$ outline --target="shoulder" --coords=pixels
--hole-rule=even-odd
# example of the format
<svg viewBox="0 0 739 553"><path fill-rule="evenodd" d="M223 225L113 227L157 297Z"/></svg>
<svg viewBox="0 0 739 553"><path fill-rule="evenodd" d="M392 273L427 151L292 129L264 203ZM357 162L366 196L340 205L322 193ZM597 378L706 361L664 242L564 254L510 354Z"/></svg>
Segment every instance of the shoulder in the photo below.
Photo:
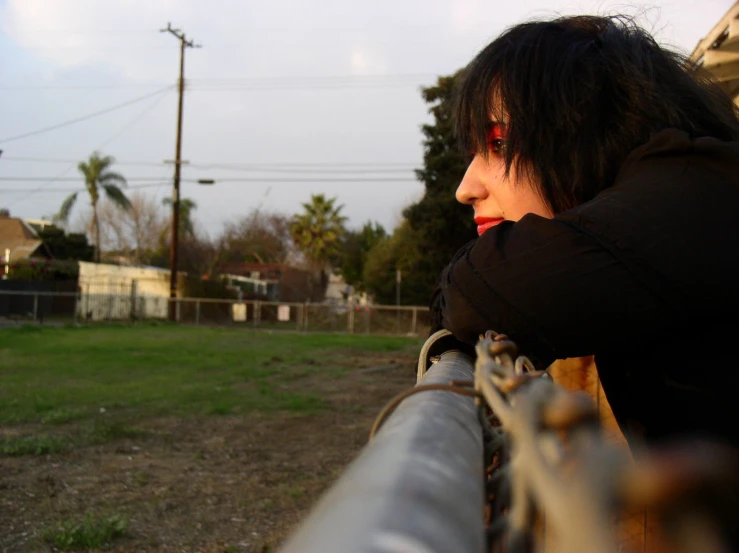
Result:
<svg viewBox="0 0 739 553"><path fill-rule="evenodd" d="M650 142L633 151L624 163L613 185L591 201L558 216L559 220L593 236L617 258L659 287L667 281L684 291L691 287L703 285L709 287L723 280L734 279L739 264L739 144L710 138L691 138L683 131L669 129L656 134Z"/></svg>
<svg viewBox="0 0 739 553"><path fill-rule="evenodd" d="M650 141L632 151L622 165L614 183L614 188L635 181L653 180L661 174L668 173L674 176L677 172L686 173L693 171L722 175L734 183L739 182L736 171L739 166L739 143L722 141L712 137L691 138L685 131L674 129L665 129L653 135Z"/></svg>
<svg viewBox="0 0 739 553"><path fill-rule="evenodd" d="M597 219L600 226L627 232L639 229L643 231L673 228L682 230L693 229L703 224L713 227L715 219L730 214L735 221L736 204L739 200L739 143L720 141L709 137L692 139L683 131L669 129L656 134L650 142L634 150L624 162L612 186L602 192L592 200L574 209L557 216L559 220L589 222Z"/></svg>

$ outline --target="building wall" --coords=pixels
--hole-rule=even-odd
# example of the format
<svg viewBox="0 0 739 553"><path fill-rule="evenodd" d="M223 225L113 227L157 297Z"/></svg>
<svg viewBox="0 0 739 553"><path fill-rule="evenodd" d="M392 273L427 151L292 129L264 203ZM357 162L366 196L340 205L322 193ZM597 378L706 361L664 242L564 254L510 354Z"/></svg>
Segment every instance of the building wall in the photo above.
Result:
<svg viewBox="0 0 739 553"><path fill-rule="evenodd" d="M123 266L85 262L79 262L79 274L78 281L80 292L80 300L78 304L78 314L82 319L91 320L125 319L134 314L144 317L167 318L170 272L165 269L147 267ZM183 290L184 276L183 272L179 275L178 290Z"/></svg>
<svg viewBox="0 0 739 553"><path fill-rule="evenodd" d="M222 265L218 268L221 273L242 276L260 280L265 280L276 283L277 288L275 300L285 302L319 302L324 300L320 284L309 271L290 266L286 264L270 263L231 263Z"/></svg>
<svg viewBox="0 0 739 553"><path fill-rule="evenodd" d="M84 294L86 286L98 293L116 293L125 288L129 289L134 281L136 282L136 294L169 297L169 282L170 274L168 270L164 269L149 267L121 266L108 264L99 264L87 262L79 262L79 285ZM179 274L179 289L184 281L184 274Z"/></svg>

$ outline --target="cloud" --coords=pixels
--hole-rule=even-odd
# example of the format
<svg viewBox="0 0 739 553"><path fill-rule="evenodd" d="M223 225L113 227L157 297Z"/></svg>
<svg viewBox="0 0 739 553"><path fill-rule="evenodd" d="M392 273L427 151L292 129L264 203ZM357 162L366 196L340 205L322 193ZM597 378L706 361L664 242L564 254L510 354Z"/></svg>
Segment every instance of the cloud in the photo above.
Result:
<svg viewBox="0 0 739 553"><path fill-rule="evenodd" d="M484 4L478 0L458 0L450 5L450 21L452 28L455 32L461 32L470 31L476 28L480 24L481 16L484 11Z"/></svg>
<svg viewBox="0 0 739 553"><path fill-rule="evenodd" d="M165 50L176 50L175 46L157 32L174 13L187 19L190 12L178 6L176 0L130 0L115 2L74 2L62 0L8 0L0 9L0 20L3 32L10 37L21 47L30 51L40 59L66 70L105 64L114 73L123 73L122 77L147 78L152 76L151 68L156 57L173 57ZM142 50L148 51L145 57Z"/></svg>
<svg viewBox="0 0 739 553"><path fill-rule="evenodd" d="M388 66L386 62L382 60L375 54L355 48L350 52L350 65L352 73L358 75L381 74L386 74L388 70Z"/></svg>

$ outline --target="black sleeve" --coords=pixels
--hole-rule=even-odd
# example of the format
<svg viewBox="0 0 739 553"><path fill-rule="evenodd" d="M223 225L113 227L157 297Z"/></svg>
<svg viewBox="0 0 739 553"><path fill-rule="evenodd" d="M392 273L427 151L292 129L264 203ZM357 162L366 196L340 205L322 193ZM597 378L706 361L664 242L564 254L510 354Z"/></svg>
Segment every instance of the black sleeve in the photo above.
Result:
<svg viewBox="0 0 739 553"><path fill-rule="evenodd" d="M544 365L558 358L589 355L626 335L632 336L670 323L669 313L657 298L595 239L562 222L529 216L517 223L506 223L494 233L487 232L476 243L467 245L455 261L442 274L439 298L443 326L465 343L474 343L480 334L489 329L505 333Z"/></svg>
<svg viewBox="0 0 739 553"><path fill-rule="evenodd" d="M710 148L688 163L684 156L671 159L664 154L637 164L619 185L599 195L594 201L549 220L532 214L515 223L505 222L464 247L444 271L434 301L442 325L463 342L474 343L480 334L489 329L507 334L527 353L545 365L558 358L581 356L612 350L627 341L644 340L701 324L700 319L737 307L739 232L736 213L739 191L736 178L739 157L731 152L712 152Z"/></svg>

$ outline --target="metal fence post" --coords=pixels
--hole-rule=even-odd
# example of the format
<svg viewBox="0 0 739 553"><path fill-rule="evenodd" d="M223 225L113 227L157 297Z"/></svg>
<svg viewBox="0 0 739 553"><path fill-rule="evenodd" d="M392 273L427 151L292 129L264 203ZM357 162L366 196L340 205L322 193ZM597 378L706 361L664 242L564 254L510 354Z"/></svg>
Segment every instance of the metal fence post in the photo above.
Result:
<svg viewBox="0 0 739 553"><path fill-rule="evenodd" d="M306 331L308 330L308 303L306 302L304 303L303 322L303 330Z"/></svg>
<svg viewBox="0 0 739 553"><path fill-rule="evenodd" d="M79 296L79 292L78 290L75 294L74 298L73 307L73 323L76 324L78 323L78 316Z"/></svg>
<svg viewBox="0 0 739 553"><path fill-rule="evenodd" d="M200 301L196 299L195 306L195 325L199 325L200 319Z"/></svg>
<svg viewBox="0 0 739 553"><path fill-rule="evenodd" d="M89 289L90 287L88 282L85 286L84 300L83 305L84 305L83 310L84 311L83 315L85 319L86 321L87 319L87 315L89 312L89 304L90 300Z"/></svg>
<svg viewBox="0 0 739 553"><path fill-rule="evenodd" d="M38 319L38 294L34 294L33 309L33 321L37 321Z"/></svg>
<svg viewBox="0 0 739 553"><path fill-rule="evenodd" d="M417 330L417 307L414 306L412 312L412 320L411 333L416 336Z"/></svg>
<svg viewBox="0 0 739 553"><path fill-rule="evenodd" d="M175 320L178 324L180 322L181 308L180 302L178 298L174 298L175 304Z"/></svg>
<svg viewBox="0 0 739 553"><path fill-rule="evenodd" d="M137 282L135 279L131 281L130 292L130 314L129 314L131 321L136 320L137 316L136 309L137 285Z"/></svg>
<svg viewBox="0 0 739 553"><path fill-rule="evenodd" d="M354 332L354 306L351 302L348 306L349 310L348 315L348 332L351 334L355 333Z"/></svg>

